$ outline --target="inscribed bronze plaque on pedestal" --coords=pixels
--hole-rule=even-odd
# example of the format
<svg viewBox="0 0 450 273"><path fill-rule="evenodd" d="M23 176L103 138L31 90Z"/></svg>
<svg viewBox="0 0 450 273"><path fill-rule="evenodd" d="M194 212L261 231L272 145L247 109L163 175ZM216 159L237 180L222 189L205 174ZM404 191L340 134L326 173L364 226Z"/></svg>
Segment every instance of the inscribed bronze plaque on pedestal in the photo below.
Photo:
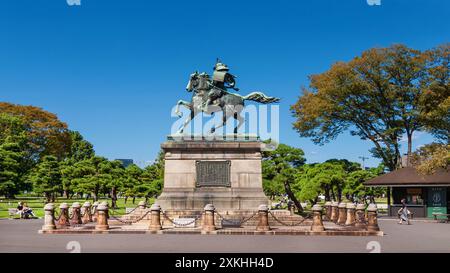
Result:
<svg viewBox="0 0 450 273"><path fill-rule="evenodd" d="M230 178L230 169L231 161L196 161L196 187L231 187Z"/></svg>

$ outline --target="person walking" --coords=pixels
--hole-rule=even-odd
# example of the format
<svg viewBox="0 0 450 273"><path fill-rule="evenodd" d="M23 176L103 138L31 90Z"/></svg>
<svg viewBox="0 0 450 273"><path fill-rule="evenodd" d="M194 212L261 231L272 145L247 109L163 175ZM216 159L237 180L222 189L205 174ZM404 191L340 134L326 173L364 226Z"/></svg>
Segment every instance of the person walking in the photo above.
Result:
<svg viewBox="0 0 450 273"><path fill-rule="evenodd" d="M406 201L405 199L401 199L402 207L403 208L399 209L398 213L400 220L398 224L403 224L403 222L405 222L409 225L411 224L409 219L409 215L410 213L408 209L407 210Z"/></svg>

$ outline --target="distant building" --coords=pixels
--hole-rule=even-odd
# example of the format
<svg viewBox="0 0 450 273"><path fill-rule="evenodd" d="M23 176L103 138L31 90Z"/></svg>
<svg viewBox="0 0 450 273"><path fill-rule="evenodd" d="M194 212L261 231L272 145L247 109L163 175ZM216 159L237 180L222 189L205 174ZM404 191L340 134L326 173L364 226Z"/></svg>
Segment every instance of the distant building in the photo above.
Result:
<svg viewBox="0 0 450 273"><path fill-rule="evenodd" d="M117 160L121 162L122 162L122 164L125 168L134 163L133 160L134 159L115 159Z"/></svg>

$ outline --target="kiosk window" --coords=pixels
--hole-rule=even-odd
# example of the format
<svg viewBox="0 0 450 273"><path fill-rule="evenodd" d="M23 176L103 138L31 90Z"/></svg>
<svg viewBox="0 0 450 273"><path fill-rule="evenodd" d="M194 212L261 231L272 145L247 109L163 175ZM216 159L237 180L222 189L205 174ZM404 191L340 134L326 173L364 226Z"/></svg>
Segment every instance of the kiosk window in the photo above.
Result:
<svg viewBox="0 0 450 273"><path fill-rule="evenodd" d="M424 205L423 193L421 188L408 188L406 191L406 198L407 204L420 205Z"/></svg>

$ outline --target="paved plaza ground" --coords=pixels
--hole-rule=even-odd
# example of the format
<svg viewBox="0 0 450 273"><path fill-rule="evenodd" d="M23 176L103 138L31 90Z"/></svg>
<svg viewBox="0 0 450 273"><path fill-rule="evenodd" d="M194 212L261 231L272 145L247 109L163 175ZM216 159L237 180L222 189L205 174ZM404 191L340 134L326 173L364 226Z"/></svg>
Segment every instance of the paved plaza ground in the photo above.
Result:
<svg viewBox="0 0 450 273"><path fill-rule="evenodd" d="M0 219L0 252L70 252L67 248L69 242L74 241L80 242L81 252L225 252L356 252L366 253L370 252L371 246L379 244L381 252L450 252L450 224L419 221L414 221L412 225L398 225L395 219L379 219L380 228L386 233L384 237L323 236L261 235L164 235L142 234L107 234L85 235L80 234L68 235L37 234L43 223L43 219L33 220L16 220Z"/></svg>

